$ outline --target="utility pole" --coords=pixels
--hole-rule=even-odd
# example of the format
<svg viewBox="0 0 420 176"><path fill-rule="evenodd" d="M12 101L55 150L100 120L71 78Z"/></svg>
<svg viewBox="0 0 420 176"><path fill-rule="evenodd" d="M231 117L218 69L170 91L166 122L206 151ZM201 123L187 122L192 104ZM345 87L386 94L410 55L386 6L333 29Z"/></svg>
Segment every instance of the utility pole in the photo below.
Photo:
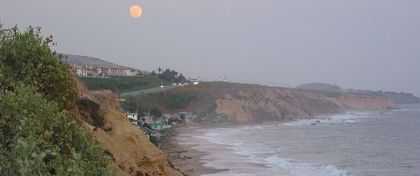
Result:
<svg viewBox="0 0 420 176"><path fill-rule="evenodd" d="M139 111L139 101L137 97L136 102L136 112L138 115Z"/></svg>
<svg viewBox="0 0 420 176"><path fill-rule="evenodd" d="M137 118L137 121L139 121L139 117L140 119L139 114L139 100L137 97L136 102L136 112L137 116L136 114Z"/></svg>

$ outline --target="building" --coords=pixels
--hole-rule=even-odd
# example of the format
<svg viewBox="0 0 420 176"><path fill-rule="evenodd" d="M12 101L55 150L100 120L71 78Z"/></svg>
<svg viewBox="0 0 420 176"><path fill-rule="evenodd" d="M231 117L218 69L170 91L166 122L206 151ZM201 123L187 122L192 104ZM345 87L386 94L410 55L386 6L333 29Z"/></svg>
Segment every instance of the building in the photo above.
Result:
<svg viewBox="0 0 420 176"><path fill-rule="evenodd" d="M145 115L145 116L138 118L138 121L142 124L146 123L149 124L153 124L155 122L153 118L153 117L148 114Z"/></svg>
<svg viewBox="0 0 420 176"><path fill-rule="evenodd" d="M147 116L141 117L140 116L140 120L139 118L141 124L143 124L147 123L153 130L157 130L159 131L163 129L170 128L171 128L171 125L168 124L168 119L167 119L164 117L157 119L153 119L153 117L149 115L145 115Z"/></svg>
<svg viewBox="0 0 420 176"><path fill-rule="evenodd" d="M87 71L83 66L81 66L73 65L71 68L72 71L77 74L77 76L83 77L87 77L88 76Z"/></svg>
<svg viewBox="0 0 420 176"><path fill-rule="evenodd" d="M181 112L180 115L181 122L182 120L183 122L188 124L192 124L194 120L195 120L197 116L195 115L191 112Z"/></svg>
<svg viewBox="0 0 420 176"><path fill-rule="evenodd" d="M165 124L161 122L162 123L158 123L150 124L151 128L154 130L160 131L161 130L171 128L171 125Z"/></svg>
<svg viewBox="0 0 420 176"><path fill-rule="evenodd" d="M123 70L123 75L126 76L134 76L138 75L138 71L131 69L127 69L129 68Z"/></svg>
<svg viewBox="0 0 420 176"><path fill-rule="evenodd" d="M141 74L140 71L134 69L128 68L123 68L99 67L95 67L87 65L82 66L78 65L72 65L71 67L73 72L77 74L78 76L83 77L98 77L117 76L130 76L128 77L136 76Z"/></svg>
<svg viewBox="0 0 420 176"><path fill-rule="evenodd" d="M99 76L99 72L98 74L97 69L89 66L86 66L85 69L87 73L87 76L92 77L98 77Z"/></svg>
<svg viewBox="0 0 420 176"><path fill-rule="evenodd" d="M127 118L131 121L137 121L138 120L137 115L137 113L126 113Z"/></svg>

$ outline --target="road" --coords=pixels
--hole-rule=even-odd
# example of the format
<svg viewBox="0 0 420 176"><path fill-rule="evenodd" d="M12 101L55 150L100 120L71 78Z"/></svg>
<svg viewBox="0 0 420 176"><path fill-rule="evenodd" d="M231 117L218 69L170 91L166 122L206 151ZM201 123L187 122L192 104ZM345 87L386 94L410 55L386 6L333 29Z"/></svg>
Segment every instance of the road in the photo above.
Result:
<svg viewBox="0 0 420 176"><path fill-rule="evenodd" d="M162 87L158 87L147 89L146 89L135 91L123 93L121 93L121 97L130 96L134 96L138 95L154 93L166 91L174 88L181 87L183 86L177 85L169 85L167 86Z"/></svg>

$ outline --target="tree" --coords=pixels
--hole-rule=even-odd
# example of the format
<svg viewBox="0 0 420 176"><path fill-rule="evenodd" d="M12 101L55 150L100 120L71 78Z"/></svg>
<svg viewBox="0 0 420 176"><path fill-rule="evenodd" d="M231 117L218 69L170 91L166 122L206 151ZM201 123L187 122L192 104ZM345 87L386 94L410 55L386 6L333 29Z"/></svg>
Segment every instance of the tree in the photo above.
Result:
<svg viewBox="0 0 420 176"><path fill-rule="evenodd" d="M154 70L149 74L153 75L157 75L155 71Z"/></svg>
<svg viewBox="0 0 420 176"><path fill-rule="evenodd" d="M177 77L177 82L182 83L188 82L187 81L187 79L183 76L185 75L181 74Z"/></svg>
<svg viewBox="0 0 420 176"><path fill-rule="evenodd" d="M186 78L181 74L180 74L176 71L168 69L166 69L158 75L159 78L175 83L182 83L187 82Z"/></svg>
<svg viewBox="0 0 420 176"><path fill-rule="evenodd" d="M127 96L126 98L125 96L125 101L121 105L124 110L125 111L132 112L136 112L137 106L137 98L133 96Z"/></svg>
<svg viewBox="0 0 420 176"><path fill-rule="evenodd" d="M138 111L137 114L137 122L136 122L138 126L141 126L142 125L141 122L144 121L145 111L147 111L143 108L140 107L136 110Z"/></svg>
<svg viewBox="0 0 420 176"><path fill-rule="evenodd" d="M141 107L138 108L137 116L138 118L146 116L145 115L146 109Z"/></svg>
<svg viewBox="0 0 420 176"><path fill-rule="evenodd" d="M150 113L150 114L153 118L155 121L162 116L162 111L161 110L157 108L153 108Z"/></svg>

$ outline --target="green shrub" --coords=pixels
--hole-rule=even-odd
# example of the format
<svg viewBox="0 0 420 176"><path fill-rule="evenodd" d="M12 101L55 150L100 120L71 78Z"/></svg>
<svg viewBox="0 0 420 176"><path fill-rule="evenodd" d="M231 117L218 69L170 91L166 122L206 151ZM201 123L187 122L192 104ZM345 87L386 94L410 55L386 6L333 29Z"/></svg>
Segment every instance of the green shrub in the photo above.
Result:
<svg viewBox="0 0 420 176"><path fill-rule="evenodd" d="M40 34L40 28L36 28L29 27L28 30L22 33L16 27L11 29L0 29L0 65L2 65L2 70L0 82L1 88L12 92L18 82L22 82L27 85L36 89L36 91L43 93L46 98L51 101L55 101L61 108L66 108L70 107L77 93L76 86L67 65L61 64L58 60L56 54L50 50L49 45L52 41L52 37L43 38Z"/></svg>
<svg viewBox="0 0 420 176"><path fill-rule="evenodd" d="M46 175L50 174L61 175L110 175L108 168L108 158L106 158L98 143L76 122L75 118L68 117L68 113L60 111L56 103L48 102L41 94L37 93L30 89L16 85L14 92L0 93L0 138L1 142L0 149L0 175Z"/></svg>
<svg viewBox="0 0 420 176"><path fill-rule="evenodd" d="M109 160L105 155L100 146L93 138L76 120L66 109L74 105L77 91L75 82L72 78L67 66L58 62L55 54L50 49L48 44L52 42L52 37L45 38L41 37L39 29L29 28L26 32L20 33L17 28L9 29L3 29L0 25L0 175L112 175L108 168Z"/></svg>

